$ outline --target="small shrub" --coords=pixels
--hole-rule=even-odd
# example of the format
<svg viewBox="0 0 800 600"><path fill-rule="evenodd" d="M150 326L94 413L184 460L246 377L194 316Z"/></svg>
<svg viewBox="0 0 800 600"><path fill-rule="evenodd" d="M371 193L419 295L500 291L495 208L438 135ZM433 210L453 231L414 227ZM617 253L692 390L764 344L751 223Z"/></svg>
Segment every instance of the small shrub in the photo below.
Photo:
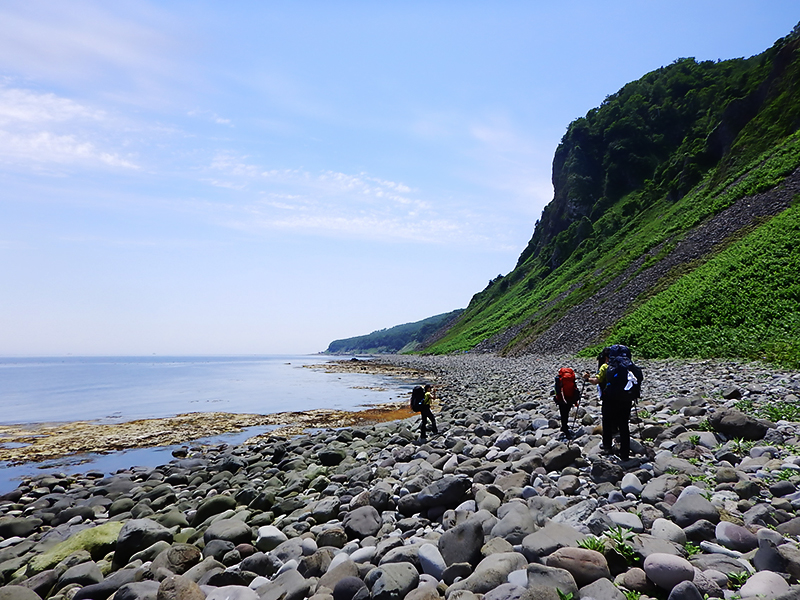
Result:
<svg viewBox="0 0 800 600"><path fill-rule="evenodd" d="M593 550L602 553L604 552L606 547L603 539L593 536L589 536L582 540L578 543L579 547L586 549Z"/></svg>
<svg viewBox="0 0 800 600"><path fill-rule="evenodd" d="M737 572L728 573L727 577L728 579L728 587L733 590L739 590L750 577L750 573L746 571L741 571Z"/></svg>

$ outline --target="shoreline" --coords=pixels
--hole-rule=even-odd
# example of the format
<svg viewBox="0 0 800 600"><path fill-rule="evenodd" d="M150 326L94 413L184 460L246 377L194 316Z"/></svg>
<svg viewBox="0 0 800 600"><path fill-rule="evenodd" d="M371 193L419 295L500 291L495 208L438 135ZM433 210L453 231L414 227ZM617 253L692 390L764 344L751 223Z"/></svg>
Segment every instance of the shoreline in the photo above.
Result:
<svg viewBox="0 0 800 600"><path fill-rule="evenodd" d="M15 466L91 453L102 454L127 450L189 444L196 440L217 435L240 432L249 427L278 426L275 430L247 440L248 443L276 437L298 436L312 429L350 427L410 418L415 414L401 401L366 405L360 410L311 409L304 411L261 414L252 413L196 412L183 413L170 417L134 420L111 424L94 421L54 422L0 425L0 463ZM331 373L360 373L412 380L431 376L421 371L365 359L349 359L302 366L306 368L322 370Z"/></svg>
<svg viewBox="0 0 800 600"><path fill-rule="evenodd" d="M0 582L23 599L21 586L54 600L102 597L137 598L172 597L174 589L190 591L192 598L283 598L403 600L553 598L553 575L573 598L618 598L625 589L642 600L666 597L677 580L658 576L677 567L694 597L730 598L751 572L747 586L765 585L783 600L797 598L800 567L800 411L769 423L759 413L800 405L800 374L734 361L637 361L644 370L646 387L633 421L630 460L601 451L601 408L591 387L585 388L569 438L559 434L558 410L550 395L557 366L590 371L594 361L563 357L502 358L490 355L436 357L382 356L368 365L353 363L347 367L410 369L435 382L441 393L435 413L439 434L420 439L416 419L312 430L290 438L272 434L241 442L200 444L165 452L162 464L118 468L110 476L98 470L75 474L53 471L22 478L18 487L0 497Z"/></svg>

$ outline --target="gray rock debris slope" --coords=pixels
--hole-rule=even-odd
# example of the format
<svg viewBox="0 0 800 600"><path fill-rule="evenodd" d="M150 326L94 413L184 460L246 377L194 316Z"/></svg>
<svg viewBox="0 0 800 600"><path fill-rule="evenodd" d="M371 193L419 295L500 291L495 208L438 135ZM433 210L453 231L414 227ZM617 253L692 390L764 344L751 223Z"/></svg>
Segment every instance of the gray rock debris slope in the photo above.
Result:
<svg viewBox="0 0 800 600"><path fill-rule="evenodd" d="M45 474L26 481L0 501L0 599L233 600L437 600L501 600L579 598L624 599L625 592L675 600L723 597L795 598L799 595L800 467L798 423L785 421L767 422L755 417L760 406L791 406L799 401L800 375L729 362L644 362L647 380L634 431L636 458L625 462L598 454L599 406L587 389L572 440L558 439L555 407L548 393L558 366L589 368L592 364L562 357L506 359L483 355L433 358L397 357L387 359L427 370L444 392L437 420L444 433L423 444L416 438L416 419L368 427L329 431L235 447L190 448L186 457L154 469L132 468L110 476Z"/></svg>

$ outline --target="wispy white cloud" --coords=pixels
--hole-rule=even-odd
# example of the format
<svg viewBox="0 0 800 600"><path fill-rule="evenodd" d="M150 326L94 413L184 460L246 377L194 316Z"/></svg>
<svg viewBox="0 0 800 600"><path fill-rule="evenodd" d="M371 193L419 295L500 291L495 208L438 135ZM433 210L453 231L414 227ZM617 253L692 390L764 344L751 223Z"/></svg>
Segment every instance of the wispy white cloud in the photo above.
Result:
<svg viewBox="0 0 800 600"><path fill-rule="evenodd" d="M462 214L441 214L435 207L436 203L420 198L419 191L406 184L372 176L366 173L351 174L328 170L313 172L303 169L264 169L248 161L247 157L235 156L229 153L220 153L212 161L209 170L218 174L203 181L212 185L242 192L235 201L227 203L218 213L218 217L226 226L249 230L278 230L386 241L409 241L433 243L486 243L486 236Z"/></svg>
<svg viewBox="0 0 800 600"><path fill-rule="evenodd" d="M109 148L100 141L104 136L101 132L108 124L107 115L102 111L50 93L39 93L31 90L14 88L0 88L0 162L32 167L38 169L47 164L97 166L131 169L139 168L131 158Z"/></svg>
<svg viewBox="0 0 800 600"><path fill-rule="evenodd" d="M14 134L0 130L0 161L43 165L49 163L65 164L90 163L99 163L107 166L134 169L139 168L135 164L115 154L100 150L90 142L78 140L73 135L57 135L47 131L24 134Z"/></svg>

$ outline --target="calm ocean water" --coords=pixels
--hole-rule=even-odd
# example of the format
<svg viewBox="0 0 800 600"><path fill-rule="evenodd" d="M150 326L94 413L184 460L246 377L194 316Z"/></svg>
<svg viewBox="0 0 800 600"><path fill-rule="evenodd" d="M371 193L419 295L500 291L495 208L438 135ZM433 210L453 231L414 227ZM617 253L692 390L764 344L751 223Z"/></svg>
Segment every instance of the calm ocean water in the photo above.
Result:
<svg viewBox="0 0 800 600"><path fill-rule="evenodd" d="M169 416L189 412L270 413L325 408L352 410L362 405L398 399L400 385L386 378L361 374L329 373L303 366L328 362L331 358L316 356L262 356L258 357L126 357L0 358L0 424L93 420L115 422ZM388 387L384 392L363 388Z"/></svg>
<svg viewBox="0 0 800 600"><path fill-rule="evenodd" d="M321 408L356 410L371 404L399 400L407 394L409 384L381 376L344 373L329 373L303 366L328 362L329 356L281 356L231 357L99 357L23 358L0 358L0 423L7 424L95 420L105 423L170 416L188 412L270 413ZM97 470L109 473L133 466L156 466L171 461L170 448L134 450L102 456L88 455L15 467L0 464L0 494L13 489L21 476L49 471L78 472ZM212 443L239 443L271 428L261 427L247 432L203 440Z"/></svg>

